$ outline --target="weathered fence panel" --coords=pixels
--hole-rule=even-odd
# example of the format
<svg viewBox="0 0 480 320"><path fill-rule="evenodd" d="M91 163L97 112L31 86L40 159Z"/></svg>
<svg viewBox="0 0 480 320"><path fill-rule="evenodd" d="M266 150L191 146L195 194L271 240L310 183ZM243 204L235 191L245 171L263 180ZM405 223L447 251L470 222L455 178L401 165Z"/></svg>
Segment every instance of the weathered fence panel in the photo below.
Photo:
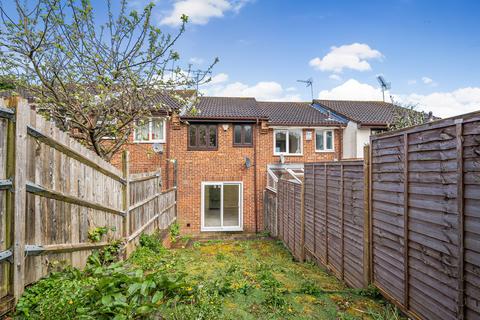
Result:
<svg viewBox="0 0 480 320"><path fill-rule="evenodd" d="M175 188L161 192L161 180L159 172L130 176L128 172L128 152L124 153L124 168L123 172L103 160L61 131L52 123L37 115L22 98L10 98L8 105L13 109L0 108L0 302L0 315L8 311L21 294L25 286L34 282L49 273L53 266L66 264L82 268L92 250L103 247L113 240L121 240L125 245L127 255L131 251L141 233L149 233L156 229L166 229L175 219ZM110 227L110 232L99 242L92 242L88 233L98 227Z"/></svg>
<svg viewBox="0 0 480 320"><path fill-rule="evenodd" d="M263 205L264 211L264 222L265 230L269 232L272 237L277 237L278 233L277 209L277 193L267 188L264 192L264 207Z"/></svg>
<svg viewBox="0 0 480 320"><path fill-rule="evenodd" d="M307 257L318 261L351 286L362 287L372 282L388 298L396 304L412 318L423 319L480 319L480 113L478 112L372 137L370 150L363 161L342 161L305 164L303 207L301 185L282 180L278 183L277 204L278 236L297 259L303 258L301 253L304 248Z"/></svg>
<svg viewBox="0 0 480 320"><path fill-rule="evenodd" d="M371 137L372 177L372 263L374 284L410 315L424 319L480 319L480 116L479 112L394 132Z"/></svg>
<svg viewBox="0 0 480 320"><path fill-rule="evenodd" d="M339 162L311 163L305 164L305 247L308 255L335 273L339 278L343 279L353 287L363 287L369 284L365 282L365 274L368 270L368 261L365 261L364 249L364 217L365 213L364 174L363 161L341 161Z"/></svg>
<svg viewBox="0 0 480 320"><path fill-rule="evenodd" d="M282 240L295 258L299 260L303 259L302 254L303 249L302 240L302 230L303 228L301 214L302 216L302 185L299 183L282 179L279 179L277 186L277 193L278 197L277 206L278 238Z"/></svg>

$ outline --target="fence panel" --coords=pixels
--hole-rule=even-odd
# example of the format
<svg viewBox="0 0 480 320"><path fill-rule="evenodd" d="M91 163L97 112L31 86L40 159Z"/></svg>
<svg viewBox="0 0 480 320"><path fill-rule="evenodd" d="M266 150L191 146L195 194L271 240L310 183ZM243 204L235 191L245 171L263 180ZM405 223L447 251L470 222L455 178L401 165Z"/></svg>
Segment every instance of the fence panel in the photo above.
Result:
<svg viewBox="0 0 480 320"><path fill-rule="evenodd" d="M302 228L303 228L301 215L302 213L302 185L298 183L281 179L280 179L277 185L278 200L277 205L278 207L277 212L278 226L279 224L278 236L285 244L295 258L301 261L303 248L302 241Z"/></svg>
<svg viewBox="0 0 480 320"><path fill-rule="evenodd" d="M339 278L343 279L353 287L363 287L368 284L365 280L365 274L368 270L368 263L365 263L364 232L365 213L364 174L363 161L344 161L339 162L311 163L305 164L305 248L310 256L334 272Z"/></svg>
<svg viewBox="0 0 480 320"><path fill-rule="evenodd" d="M272 237L277 237L278 233L277 209L277 193L267 188L264 192L264 220L265 230L269 232Z"/></svg>
<svg viewBox="0 0 480 320"><path fill-rule="evenodd" d="M30 109L26 101L20 98L11 98L8 103L15 112L0 106L0 291L0 316L10 309L23 291L23 287L38 280L57 266L69 265L82 268L92 250L103 247L113 240L120 240L126 244L126 254L130 252L142 232L152 232L154 228L165 229L176 219L176 188L161 193L161 178L158 172L129 177L128 170L128 153L124 153L124 168L122 172L96 155ZM98 227L108 227L110 232L97 243L89 239L89 232Z"/></svg>
<svg viewBox="0 0 480 320"><path fill-rule="evenodd" d="M371 137L372 159L372 226L373 283L411 316L423 319L480 319L480 209L480 113L475 113L411 128L405 130Z"/></svg>

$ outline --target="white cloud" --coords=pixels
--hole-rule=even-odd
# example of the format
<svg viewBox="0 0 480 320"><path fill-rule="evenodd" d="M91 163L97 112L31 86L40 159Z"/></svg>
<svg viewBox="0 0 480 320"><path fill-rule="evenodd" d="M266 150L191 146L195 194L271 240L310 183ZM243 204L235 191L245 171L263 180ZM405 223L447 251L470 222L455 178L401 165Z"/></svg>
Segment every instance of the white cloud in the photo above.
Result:
<svg viewBox="0 0 480 320"><path fill-rule="evenodd" d="M432 111L434 115L442 117L448 117L462 114L480 110L480 87L469 87L465 88L460 88L450 92L436 92L424 95L414 93L409 95L399 96L402 102L418 105L418 108L425 111Z"/></svg>
<svg viewBox="0 0 480 320"><path fill-rule="evenodd" d="M210 85L214 85L226 82L229 78L228 74L224 73L219 73L211 78L211 81L207 84Z"/></svg>
<svg viewBox="0 0 480 320"><path fill-rule="evenodd" d="M312 59L309 63L315 69L322 71L331 71L335 73L341 73L345 69L350 69L360 71L366 71L371 70L371 67L367 60L383 58L381 52L373 49L367 44L354 43L349 45L345 45L338 47L332 46L330 52L322 58L318 57Z"/></svg>
<svg viewBox="0 0 480 320"><path fill-rule="evenodd" d="M331 79L337 81L341 81L342 79L343 78L336 74L332 74L328 77Z"/></svg>
<svg viewBox="0 0 480 320"><path fill-rule="evenodd" d="M193 57L189 59L189 62L192 64L196 65L200 65L204 63L204 59L197 57Z"/></svg>
<svg viewBox="0 0 480 320"><path fill-rule="evenodd" d="M422 82L427 85L434 87L438 85L434 80L429 77L427 77L425 76L421 78Z"/></svg>
<svg viewBox="0 0 480 320"><path fill-rule="evenodd" d="M382 100L382 91L378 88L376 88L368 84L362 83L354 79L350 79L342 84L329 90L322 90L319 94L320 99L347 100ZM385 96L388 96L387 92Z"/></svg>
<svg viewBox="0 0 480 320"><path fill-rule="evenodd" d="M428 111L432 111L435 116L444 117L448 117L480 110L480 87L468 87L466 88L460 88L450 92L435 92L423 95L415 93L399 95L395 95L395 99L402 103L416 105L418 110ZM319 97L321 99L356 100L371 100L382 101L382 93L380 89L368 84L362 83L354 79L350 79L342 84L329 90L324 90L320 92ZM386 100L389 101L389 93L386 91Z"/></svg>
<svg viewBox="0 0 480 320"><path fill-rule="evenodd" d="M297 88L295 87L290 87L286 88L286 91L289 92L296 92L297 90Z"/></svg>
<svg viewBox="0 0 480 320"><path fill-rule="evenodd" d="M260 101L300 101L301 99L300 94L294 93L296 89L292 90L292 88L284 89L281 84L273 81L262 81L250 86L241 82L223 83L228 79L228 75L224 74L220 74L212 78L212 80L220 75L226 75L225 81L214 83L211 82L202 88L200 89L205 95L218 96L247 97L253 97Z"/></svg>
<svg viewBox="0 0 480 320"><path fill-rule="evenodd" d="M431 78L427 77L422 77L422 82L425 84L429 84L433 83L433 80Z"/></svg>
<svg viewBox="0 0 480 320"><path fill-rule="evenodd" d="M171 11L161 20L161 24L164 24L172 26L179 26L181 23L181 16L184 14L188 16L190 23L202 25L208 23L211 18L216 18L223 17L226 12L237 12L251 0L176 0Z"/></svg>

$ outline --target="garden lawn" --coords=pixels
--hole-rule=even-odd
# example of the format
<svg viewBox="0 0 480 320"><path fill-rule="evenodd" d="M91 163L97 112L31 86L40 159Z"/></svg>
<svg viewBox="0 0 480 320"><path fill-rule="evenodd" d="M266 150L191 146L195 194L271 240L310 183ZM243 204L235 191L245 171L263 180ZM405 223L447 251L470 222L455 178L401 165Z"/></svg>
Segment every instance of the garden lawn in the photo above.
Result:
<svg viewBox="0 0 480 320"><path fill-rule="evenodd" d="M396 309L381 299L375 289L359 290L350 289L320 268L310 263L296 263L281 243L267 239L224 242L214 241L198 243L187 249L162 249L155 237L142 237L142 246L125 262L102 265L101 258L91 262L85 271L69 270L54 274L29 288L17 307L17 318L72 319L76 318L91 319L138 319L142 318L165 319L400 319Z"/></svg>

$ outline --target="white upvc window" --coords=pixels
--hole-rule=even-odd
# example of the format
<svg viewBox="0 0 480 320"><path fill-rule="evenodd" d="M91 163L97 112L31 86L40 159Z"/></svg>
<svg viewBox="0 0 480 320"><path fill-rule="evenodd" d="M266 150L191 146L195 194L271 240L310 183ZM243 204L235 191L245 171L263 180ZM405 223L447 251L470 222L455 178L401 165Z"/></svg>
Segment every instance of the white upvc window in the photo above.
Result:
<svg viewBox="0 0 480 320"><path fill-rule="evenodd" d="M134 130L134 143L165 143L166 131L166 123L164 118L151 118L144 120L137 120Z"/></svg>
<svg viewBox="0 0 480 320"><path fill-rule="evenodd" d="M316 152L333 152L334 150L334 131L329 129L330 130L322 129L317 129L315 132L315 148Z"/></svg>
<svg viewBox="0 0 480 320"><path fill-rule="evenodd" d="M302 129L278 129L274 131L274 155L303 155L303 138Z"/></svg>

